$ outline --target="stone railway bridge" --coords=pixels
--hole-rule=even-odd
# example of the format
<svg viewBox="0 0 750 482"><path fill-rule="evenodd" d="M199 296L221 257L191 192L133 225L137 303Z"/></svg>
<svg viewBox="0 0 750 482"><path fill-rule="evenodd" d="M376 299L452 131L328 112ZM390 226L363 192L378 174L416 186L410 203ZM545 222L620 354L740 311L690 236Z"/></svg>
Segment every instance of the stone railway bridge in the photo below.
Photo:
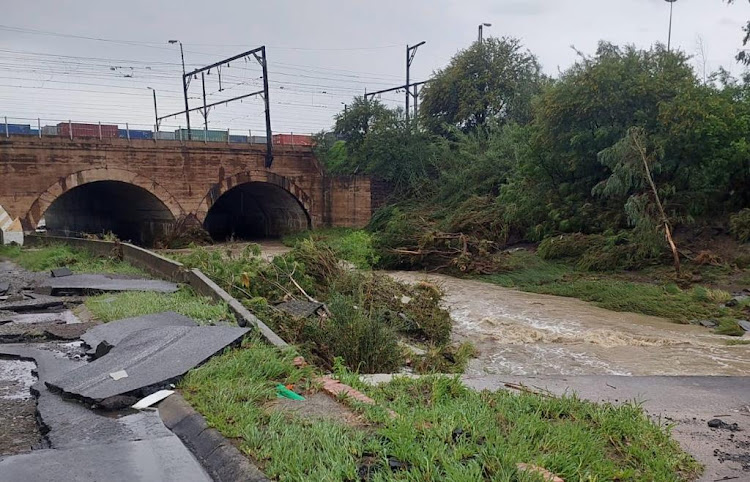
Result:
<svg viewBox="0 0 750 482"><path fill-rule="evenodd" d="M273 237L315 227L360 227L366 224L384 196L384 187L366 177L333 177L326 175L310 149L275 146L273 167L264 168L265 145L117 139L72 139L52 137L11 136L0 140L0 224L5 242L22 240L22 233L35 230L43 223L50 232L65 234L113 232L121 238L148 245L178 222L202 224L215 239Z"/></svg>

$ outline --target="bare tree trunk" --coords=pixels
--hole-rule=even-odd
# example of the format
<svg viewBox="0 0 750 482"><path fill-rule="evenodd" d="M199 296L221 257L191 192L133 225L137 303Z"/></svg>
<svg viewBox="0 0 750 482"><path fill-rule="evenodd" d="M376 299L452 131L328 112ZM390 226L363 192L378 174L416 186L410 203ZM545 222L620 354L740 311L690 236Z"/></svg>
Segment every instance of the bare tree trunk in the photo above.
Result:
<svg viewBox="0 0 750 482"><path fill-rule="evenodd" d="M665 212L659 196L657 188L653 180L648 163L648 159L645 149L638 140L638 136L633 132L631 130L631 136L635 145L637 148L642 159L645 170L646 178L651 188L655 198L656 204L660 213L661 220L663 224L666 238L672 252L676 274L680 277L681 271L680 259L678 250L673 240L670 226L668 218Z"/></svg>

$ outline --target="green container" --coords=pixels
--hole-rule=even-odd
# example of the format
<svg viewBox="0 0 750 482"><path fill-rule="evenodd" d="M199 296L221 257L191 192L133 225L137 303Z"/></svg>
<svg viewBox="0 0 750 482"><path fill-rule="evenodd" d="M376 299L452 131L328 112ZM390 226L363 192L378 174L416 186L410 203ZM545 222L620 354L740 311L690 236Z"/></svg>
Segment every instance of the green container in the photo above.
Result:
<svg viewBox="0 0 750 482"><path fill-rule="evenodd" d="M207 130L191 129L190 132L193 141L222 142L226 143L228 140L228 135L227 131L217 130ZM188 129L179 129L175 131L175 138L178 140L188 140Z"/></svg>

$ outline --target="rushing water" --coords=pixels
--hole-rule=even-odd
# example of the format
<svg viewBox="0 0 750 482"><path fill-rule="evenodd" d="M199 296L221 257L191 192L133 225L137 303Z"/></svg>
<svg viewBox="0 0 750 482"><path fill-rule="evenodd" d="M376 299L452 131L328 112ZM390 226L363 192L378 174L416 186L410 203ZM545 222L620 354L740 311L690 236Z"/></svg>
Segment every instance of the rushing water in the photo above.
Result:
<svg viewBox="0 0 750 482"><path fill-rule="evenodd" d="M458 341L470 340L481 352L470 364L468 374L557 375L607 374L634 375L747 375L750 370L750 346L729 346L725 343L732 338L714 335L709 329L698 326L676 324L660 318L630 313L612 312L575 299L522 292L479 281L454 278L449 276L414 272L388 272L395 278L406 282L427 281L437 284L445 290L445 302L454 321L453 338Z"/></svg>

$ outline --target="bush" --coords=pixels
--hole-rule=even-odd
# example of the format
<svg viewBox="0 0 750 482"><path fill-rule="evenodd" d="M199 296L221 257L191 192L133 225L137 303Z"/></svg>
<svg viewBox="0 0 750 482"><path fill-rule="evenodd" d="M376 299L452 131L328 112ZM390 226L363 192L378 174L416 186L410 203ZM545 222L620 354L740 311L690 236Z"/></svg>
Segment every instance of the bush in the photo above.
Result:
<svg viewBox="0 0 750 482"><path fill-rule="evenodd" d="M750 208L746 208L731 216L730 219L730 231L740 242L744 243L750 241Z"/></svg>
<svg viewBox="0 0 750 482"><path fill-rule="evenodd" d="M354 297L335 294L330 297L328 306L332 316L321 324L316 320L307 324L304 331L304 337L308 346L331 367L335 357L341 357L348 367L361 373L390 373L401 367L404 361L403 354L394 331L386 324L382 310L367 313Z"/></svg>
<svg viewBox="0 0 750 482"><path fill-rule="evenodd" d="M591 249L601 247L604 243L604 238L599 235L589 235L578 233L550 237L545 239L539 244L537 252L540 257L546 260L570 258L578 258Z"/></svg>

